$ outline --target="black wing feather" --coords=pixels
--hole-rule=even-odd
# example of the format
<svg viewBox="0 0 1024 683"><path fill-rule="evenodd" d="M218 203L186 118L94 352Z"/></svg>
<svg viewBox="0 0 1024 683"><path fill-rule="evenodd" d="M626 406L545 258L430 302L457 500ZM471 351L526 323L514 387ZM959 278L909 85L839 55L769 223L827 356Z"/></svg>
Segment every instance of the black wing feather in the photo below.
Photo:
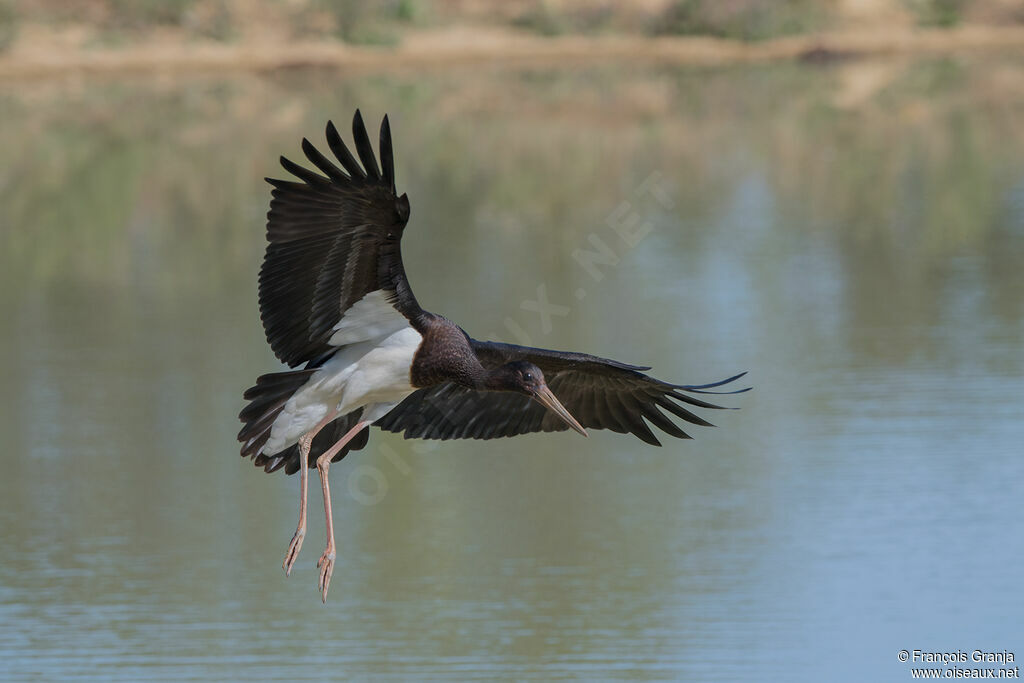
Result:
<svg viewBox="0 0 1024 683"><path fill-rule="evenodd" d="M647 368L585 354L555 351L499 343L470 340L473 349L485 367L490 368L515 360L529 361L541 369L552 392L584 427L632 434L652 445L661 445L650 425L676 438L692 438L666 415L664 410L691 424L711 426L709 422L687 410L679 402L711 409L723 408L692 397L682 392L719 393L739 393L748 389L726 392L707 392L710 388L722 386L743 376L738 375L721 382L696 386L669 384L642 373ZM406 438L446 439L459 438L491 439L533 432L565 431L569 428L562 420L528 397L519 393L478 391L446 383L416 391L374 424L385 430L404 434Z"/></svg>
<svg viewBox="0 0 1024 683"><path fill-rule="evenodd" d="M305 156L323 175L281 157L282 167L302 182L268 179L273 188L267 227L268 246L260 275L259 295L261 316L268 342L279 359L293 367L322 357L333 349L328 343L335 325L349 307L372 291L386 290L398 311L413 322L423 315L407 282L399 244L410 211L406 195L397 198L394 187L394 162L389 125L386 116L381 128L381 158L385 173L382 177L359 110L353 118L353 137L362 166L345 145L333 123L327 122L326 139L340 167L304 139L301 146Z"/></svg>
<svg viewBox="0 0 1024 683"><path fill-rule="evenodd" d="M299 178L308 185L321 188L329 184L329 180L321 175L302 167L281 155L280 162L283 168L293 175Z"/></svg>
<svg viewBox="0 0 1024 683"><path fill-rule="evenodd" d="M346 182L350 180L349 176L340 169L311 144L308 139L303 138L302 143L302 150L309 161L335 182Z"/></svg>
<svg viewBox="0 0 1024 683"><path fill-rule="evenodd" d="M366 179L366 174L351 153L338 132L332 121L328 121L326 129L326 137L329 146L332 151L349 173L353 179Z"/></svg>
<svg viewBox="0 0 1024 683"><path fill-rule="evenodd" d="M357 109L353 126L353 133L355 145L363 166L369 179L379 181L381 178L380 173L370 140L360 113Z"/></svg>
<svg viewBox="0 0 1024 683"><path fill-rule="evenodd" d="M379 144L384 183L390 186L392 193L397 194L395 182L395 176L391 135L389 121L386 114L381 125Z"/></svg>

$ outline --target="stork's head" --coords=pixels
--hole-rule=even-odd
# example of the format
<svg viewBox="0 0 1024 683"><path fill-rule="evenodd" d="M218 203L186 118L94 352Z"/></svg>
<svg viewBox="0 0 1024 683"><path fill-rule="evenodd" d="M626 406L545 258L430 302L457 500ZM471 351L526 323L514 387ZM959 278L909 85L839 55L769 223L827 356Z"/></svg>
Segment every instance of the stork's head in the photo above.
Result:
<svg viewBox="0 0 1024 683"><path fill-rule="evenodd" d="M525 394L551 411L573 429L584 436L588 436L586 431L561 403L547 386L543 372L535 365L527 361L512 361L491 370L488 374L485 388L496 391L509 391Z"/></svg>

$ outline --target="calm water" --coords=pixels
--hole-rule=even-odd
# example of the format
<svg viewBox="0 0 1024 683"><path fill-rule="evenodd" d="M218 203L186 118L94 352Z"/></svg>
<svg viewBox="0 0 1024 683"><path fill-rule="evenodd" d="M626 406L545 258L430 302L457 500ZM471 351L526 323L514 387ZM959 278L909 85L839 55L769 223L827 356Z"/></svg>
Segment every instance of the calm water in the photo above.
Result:
<svg viewBox="0 0 1024 683"><path fill-rule="evenodd" d="M468 71L360 77L321 71L254 77L0 85L0 356L3 360L0 467L0 679L194 679L575 677L722 680L907 680L899 649L1024 651L1024 598L1019 583L1024 545L1024 62L962 60L704 70ZM236 456L240 394L258 374L278 368L265 345L254 299L268 189L279 153L296 157L302 135L321 142L327 117L344 124L357 104L370 121L391 112L400 185L414 206L404 251L419 300L480 336L585 350L655 367L657 377L703 383L746 369L755 391L727 401L742 410L711 415L718 426L657 449L616 434L533 436L497 442L417 443L374 432L369 448L332 469L339 557L328 605L318 600L315 565L324 537L314 477L310 537L290 579L279 569L296 517L298 479L266 474ZM587 269L573 255L601 243L615 263ZM561 308L546 321L530 308L542 295Z"/></svg>

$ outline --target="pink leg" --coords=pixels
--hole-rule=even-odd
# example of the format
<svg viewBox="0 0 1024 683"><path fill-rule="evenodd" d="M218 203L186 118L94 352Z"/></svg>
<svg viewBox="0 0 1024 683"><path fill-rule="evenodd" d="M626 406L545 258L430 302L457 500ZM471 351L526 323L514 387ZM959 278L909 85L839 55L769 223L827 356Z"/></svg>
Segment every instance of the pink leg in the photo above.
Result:
<svg viewBox="0 0 1024 683"><path fill-rule="evenodd" d="M367 421L360 421L353 427L335 444L317 458L317 465L322 485L328 541L325 550L317 564L320 569L319 588L322 594L322 600L325 604L336 557L331 500L328 478L328 472L332 458L344 448L346 444L364 428L371 424Z"/></svg>
<svg viewBox="0 0 1024 683"><path fill-rule="evenodd" d="M300 513L297 529L290 543L283 565L286 575L290 575L291 570L301 548L306 532L307 503L308 457L313 439L319 432L337 416L337 411L333 410L311 430L299 439L300 479Z"/></svg>

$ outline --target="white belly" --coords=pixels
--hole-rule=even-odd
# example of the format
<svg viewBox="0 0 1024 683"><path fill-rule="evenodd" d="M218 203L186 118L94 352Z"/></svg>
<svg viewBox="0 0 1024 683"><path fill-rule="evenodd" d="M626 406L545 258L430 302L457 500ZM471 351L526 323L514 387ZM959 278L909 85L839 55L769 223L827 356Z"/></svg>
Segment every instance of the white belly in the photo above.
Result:
<svg viewBox="0 0 1024 683"><path fill-rule="evenodd" d="M313 374L308 383L293 395L273 424L270 437L261 451L266 454L277 453L289 447L326 417L333 408L340 416L364 406L364 419L376 420L415 390L410 383L410 369L414 355L423 338L413 327L406 326L380 339L351 344L342 349Z"/></svg>

